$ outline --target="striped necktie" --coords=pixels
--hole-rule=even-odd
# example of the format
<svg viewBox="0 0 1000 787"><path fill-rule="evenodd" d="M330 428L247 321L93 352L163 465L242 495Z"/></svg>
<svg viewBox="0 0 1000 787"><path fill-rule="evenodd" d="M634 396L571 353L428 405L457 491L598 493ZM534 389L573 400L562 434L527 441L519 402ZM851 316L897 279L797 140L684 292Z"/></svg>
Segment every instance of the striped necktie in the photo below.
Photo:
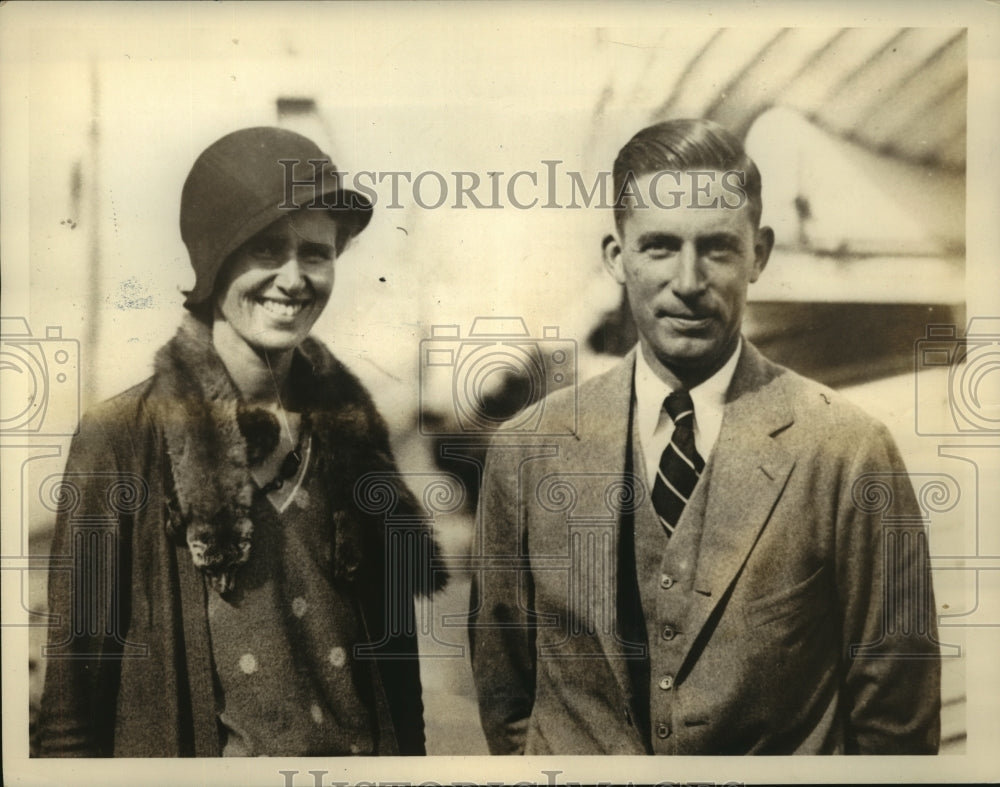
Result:
<svg viewBox="0 0 1000 787"><path fill-rule="evenodd" d="M661 457L652 493L652 503L668 536L672 535L685 506L694 490L704 466L704 461L696 450L693 430L694 416L693 404L689 392L679 389L667 396L663 406L674 423L674 432Z"/></svg>

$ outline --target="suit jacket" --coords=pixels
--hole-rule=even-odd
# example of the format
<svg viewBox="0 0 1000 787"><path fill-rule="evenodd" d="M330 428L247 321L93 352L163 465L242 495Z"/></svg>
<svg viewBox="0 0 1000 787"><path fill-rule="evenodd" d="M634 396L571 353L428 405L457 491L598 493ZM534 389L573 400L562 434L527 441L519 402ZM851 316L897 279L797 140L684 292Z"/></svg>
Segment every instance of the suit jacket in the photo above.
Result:
<svg viewBox="0 0 1000 787"><path fill-rule="evenodd" d="M676 567L677 632L671 646L668 717L649 720L649 685L635 679L656 643L645 643L628 624L625 573L634 573L631 521L647 500L643 480L631 475L631 412L635 351L604 375L544 399L543 425L562 437L496 435L487 460L479 509L481 567L473 582L470 639L482 723L492 753L641 754L656 751L694 755L752 753L934 753L939 742L940 664L923 520L901 458L886 428L832 391L770 362L746 341L727 396L721 432L706 469L697 543Z"/></svg>

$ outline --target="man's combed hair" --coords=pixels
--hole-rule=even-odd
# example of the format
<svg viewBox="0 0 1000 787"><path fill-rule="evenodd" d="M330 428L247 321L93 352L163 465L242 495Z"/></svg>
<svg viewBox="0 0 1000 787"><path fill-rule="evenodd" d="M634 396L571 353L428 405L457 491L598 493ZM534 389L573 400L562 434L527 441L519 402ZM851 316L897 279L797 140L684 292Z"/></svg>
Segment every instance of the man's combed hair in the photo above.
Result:
<svg viewBox="0 0 1000 787"><path fill-rule="evenodd" d="M616 224L620 233L629 208L628 201L622 197L628 192L627 181L660 171L713 170L722 172L733 171L742 173L741 178L751 213L751 219L755 227L759 224L762 209L760 172L738 138L718 123L705 119L674 119L655 124L636 133L620 151L614 163L613 178L616 200L614 208Z"/></svg>

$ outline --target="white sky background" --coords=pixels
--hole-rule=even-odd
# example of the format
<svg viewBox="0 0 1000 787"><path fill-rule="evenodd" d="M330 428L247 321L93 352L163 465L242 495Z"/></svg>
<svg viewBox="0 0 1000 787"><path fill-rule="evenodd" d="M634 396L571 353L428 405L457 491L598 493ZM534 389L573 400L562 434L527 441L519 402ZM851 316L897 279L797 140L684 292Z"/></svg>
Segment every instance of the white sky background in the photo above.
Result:
<svg viewBox="0 0 1000 787"><path fill-rule="evenodd" d="M560 159L559 171L580 170L587 184L609 167L618 148L654 111L717 28L710 17L692 28L670 15L640 28L629 15L575 22L542 6L504 16L488 3L463 9L457 18L430 17L426 6L215 4L186 6L65 5L28 25L5 62L7 107L4 152L22 166L5 168L6 193L24 195L5 207L5 236L27 243L6 245L5 285L26 262L28 285L5 314L26 314L37 336L49 325L62 325L64 337L84 340L98 319L97 347L84 343L81 370L86 406L148 376L154 351L172 334L183 312L180 291L194 282L177 224L180 188L195 156L220 135L244 126L275 123L278 96L312 96L324 120L304 130L330 151L342 170L441 171L453 184L445 206L431 211L418 207L404 182L401 210L389 208L389 183L378 186L381 202L368 229L339 263L334 297L316 332L367 382L397 433L411 427L418 406L419 342L435 323L459 324L465 334L475 317L523 315L534 337L548 324L580 343L583 376L611 360L588 357L581 344L602 311L616 305L620 291L599 265L599 242L612 223L608 210L516 210L505 195L503 210L454 209L453 171L470 169L485 180L489 171L533 170L543 181L536 190L522 178L521 197L544 196L544 160ZM911 244L964 238L962 194L934 192L923 203L889 162L876 169L787 109L776 109L751 130L747 143L765 175L765 219L777 229L779 244L792 242L797 229L790 199L806 180L817 216L816 234L831 248L841 239L898 239ZM751 297L774 299L963 301L962 278L942 260L906 260L900 265L807 261L779 249ZM740 60L774 33L776 20L764 18L732 35L732 56L703 65L679 106L696 115ZM69 189L75 166L82 175L82 203L74 207ZM818 42L846 20L836 16L812 32ZM96 232L100 243L100 268L93 269L90 248ZM435 406L447 406L450 390L432 390ZM97 121L99 162L95 168L91 121ZM90 290L99 292L97 310L88 304ZM430 181L424 199L433 199L437 188ZM562 180L559 201L569 201Z"/></svg>
<svg viewBox="0 0 1000 787"><path fill-rule="evenodd" d="M93 401L148 377L154 351L174 333L193 277L178 230L180 188L195 157L217 137L243 126L276 123L275 99L282 95L315 97L331 133L330 151L341 170L540 171L544 159L561 159L561 170L609 170L617 149L647 121L687 62L719 24L770 30L779 25L975 26L970 37L967 314L999 314L1000 180L997 15L988 3L900 4L744 4L739 12L673 2L600 7L594 4L523 5L179 3L41 5L12 30L0 8L0 170L3 176L3 315L26 315L36 335L57 324L68 338L84 338L88 329L89 243L97 226L101 245L102 322L97 353L81 359L81 376ZM548 324L582 344L598 313L618 303L619 290L600 266L600 238L611 226L610 212L593 210L421 210L404 190L405 211L378 207L370 226L339 263L333 299L315 332L365 380L395 430L412 425L417 404L418 343L435 323L458 323L465 333L475 316L523 315L533 336ZM992 777L996 735L996 629L970 632L970 756L899 771L898 761L865 762L868 779ZM663 778L817 778L804 762L771 765L755 761L724 769L683 764ZM497 763L436 762L407 763L397 778L496 779ZM92 72L97 75L101 159L97 182L100 212L89 214ZM609 762L598 765L558 761L564 779L622 778ZM228 782L278 783L275 768L228 772ZM74 215L69 186L76 161L83 171L84 212ZM768 184L767 161L788 160L780 139L756 152ZM934 289L942 270L931 267L910 274L910 287ZM859 778L854 763L824 765L823 778ZM132 785L135 773L102 763L101 778ZM778 258L758 285L780 298ZM911 233L930 228L903 209L898 226ZM876 301L902 280L881 278L872 289ZM866 202L852 191L842 209L864 212ZM793 227L780 213L773 220L780 233ZM536 767L516 777L545 781ZM152 306L132 309L129 303L149 297ZM840 293L850 293L854 282L839 282ZM941 218L953 233L955 216Z"/></svg>
<svg viewBox="0 0 1000 787"><path fill-rule="evenodd" d="M500 32L459 25L421 32L375 28L353 17L349 8L306 9L293 28L257 22L261 15L231 8L213 15L218 27L177 27L178 14L166 14L162 25L127 26L112 19L107 30L58 29L32 32L30 170L50 174L31 182L31 325L63 324L65 336L83 336L93 216L80 216L75 230L60 222L71 217L69 182L74 161L82 160L85 181L90 177L87 131L92 103L91 69L97 76L101 164L99 176L101 266L99 290L106 295L97 368L84 359L84 375L96 371L94 395L100 399L147 375L152 351L171 335L182 312L180 292L194 281L177 227L180 189L196 154L221 135L242 126L276 123L275 99L280 96L314 96L332 134L332 154L341 169L418 172L472 170L485 178L488 171L542 170L542 159L562 159L564 169L582 169L585 132L607 75L637 51L626 47L596 59L597 31L512 29ZM535 336L543 324L562 326L563 336L584 334L600 309L616 304L618 289L600 268L599 243L611 215L593 210L455 210L453 197L436 211L417 207L406 184L401 183L401 211L378 206L371 225L339 263L334 298L316 331L365 378L376 383L380 374L363 366L372 361L414 393L418 341L433 322L469 324L477 315L526 315ZM545 193L522 179L522 199ZM438 186L430 179L421 193L433 203ZM132 309L126 296L151 299ZM389 202L388 181L378 191ZM607 141L611 157L620 140Z"/></svg>
<svg viewBox="0 0 1000 787"><path fill-rule="evenodd" d="M315 331L367 381L396 427L405 427L416 409L418 344L434 323L458 323L465 334L474 317L524 315L533 337L550 324L581 343L602 311L617 304L619 290L600 266L599 243L612 221L608 210L516 210L503 195L504 210L455 209L454 170L472 170L485 181L476 192L489 201L488 172L536 171L539 187L520 179L520 199L545 198L545 160L560 160L559 171L578 170L589 185L599 170L609 170L619 145L644 124L715 28L706 24L673 36L662 27L571 26L547 13L503 17L491 3L464 9L457 20L428 26L417 7L394 6L392 18L347 4L316 4L284 9L262 4L194 6L188 15L156 4L142 14L120 4L61 16L27 33L30 62L19 64L29 92L30 323L37 334L46 325L63 325L64 336L84 338L93 315L87 295L94 272L89 251L96 226L101 249L96 288L102 298L98 346L82 359L85 402L104 398L148 376L153 351L172 334L182 313L180 292L194 282L177 226L180 189L197 154L218 137L241 126L277 123L275 101L279 96L314 97L324 122L306 128L344 170L442 172L451 184L448 202L433 211L416 206L410 186L402 182L401 209L391 209L389 182L377 186L380 198L372 223L340 263L333 301ZM867 183L853 170L827 161L820 180L830 180L826 231L921 238L924 226L879 183ZM765 173L766 212L784 241L795 233L789 200L795 186L788 134L763 132L749 139ZM850 299L854 281L835 281L826 270L781 264L781 253L752 296ZM910 299L932 300L942 285L942 271L932 263L929 271L909 269ZM899 296L899 276L882 274L864 287L865 299L890 300ZM795 134L806 154L824 147L818 133L779 115L778 129ZM83 175L83 210L73 211L69 187L74 164ZM961 203L948 205L945 227L961 239ZM89 127L96 109L100 166L94 171ZM774 26L748 31L741 43L749 52ZM430 178L421 192L425 201L434 201L438 187ZM602 364L583 355L582 374ZM570 201L561 175L560 202ZM868 217L881 202L878 223ZM697 111L698 95L685 100Z"/></svg>

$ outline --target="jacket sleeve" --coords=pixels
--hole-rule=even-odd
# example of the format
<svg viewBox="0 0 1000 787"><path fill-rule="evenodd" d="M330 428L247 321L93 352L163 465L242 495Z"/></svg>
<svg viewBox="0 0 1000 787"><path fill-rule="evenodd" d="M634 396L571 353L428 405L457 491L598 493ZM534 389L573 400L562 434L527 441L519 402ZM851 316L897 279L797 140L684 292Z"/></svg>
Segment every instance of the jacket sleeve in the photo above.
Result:
<svg viewBox="0 0 1000 787"><path fill-rule="evenodd" d="M846 661L845 682L847 735L846 752L866 754L908 754L937 753L940 735L940 656L936 627L936 611L930 573L926 527L903 462L889 431L880 425L861 441L846 478L842 479L837 530L837 579L842 615L843 656Z"/></svg>
<svg viewBox="0 0 1000 787"><path fill-rule="evenodd" d="M48 584L49 612L53 617L44 658L46 669L39 719L38 746L40 756L71 757L112 756L121 646L126 612L122 590L127 581L127 528L115 511L115 494L132 494L119 483L122 478L106 431L109 427L98 419L85 416L70 448L61 488L57 491L58 505L51 552Z"/></svg>
<svg viewBox="0 0 1000 787"><path fill-rule="evenodd" d="M380 661L377 666L381 682L381 689L387 702L399 756L421 756L426 755L424 713L416 636L414 632L405 630L397 633L389 633L384 644L391 657ZM412 597L406 601L410 606L409 612L410 620L416 620Z"/></svg>
<svg viewBox="0 0 1000 787"><path fill-rule="evenodd" d="M416 599L422 594L428 596L445 585L447 572L435 564L438 550L426 515L406 482L406 474L399 470L392 452L386 425L364 393L368 414L368 428L364 436L365 444L374 451L374 458L368 457L362 467L370 476L363 473L354 483L355 503L361 502L364 542L362 550L367 556L361 595L370 658L374 658L380 684L375 703L380 714L384 705L388 713L398 752L387 746L378 753L417 756L426 755L421 679L418 652ZM344 527L337 527L335 533L343 533Z"/></svg>
<svg viewBox="0 0 1000 787"><path fill-rule="evenodd" d="M535 632L529 615L533 605L533 593L528 554L523 501L518 499L518 464L514 452L491 449L485 467L477 520L479 530L475 557L481 567L473 571L469 637L473 672L477 690L481 721L490 752L494 754L522 754L535 696Z"/></svg>

